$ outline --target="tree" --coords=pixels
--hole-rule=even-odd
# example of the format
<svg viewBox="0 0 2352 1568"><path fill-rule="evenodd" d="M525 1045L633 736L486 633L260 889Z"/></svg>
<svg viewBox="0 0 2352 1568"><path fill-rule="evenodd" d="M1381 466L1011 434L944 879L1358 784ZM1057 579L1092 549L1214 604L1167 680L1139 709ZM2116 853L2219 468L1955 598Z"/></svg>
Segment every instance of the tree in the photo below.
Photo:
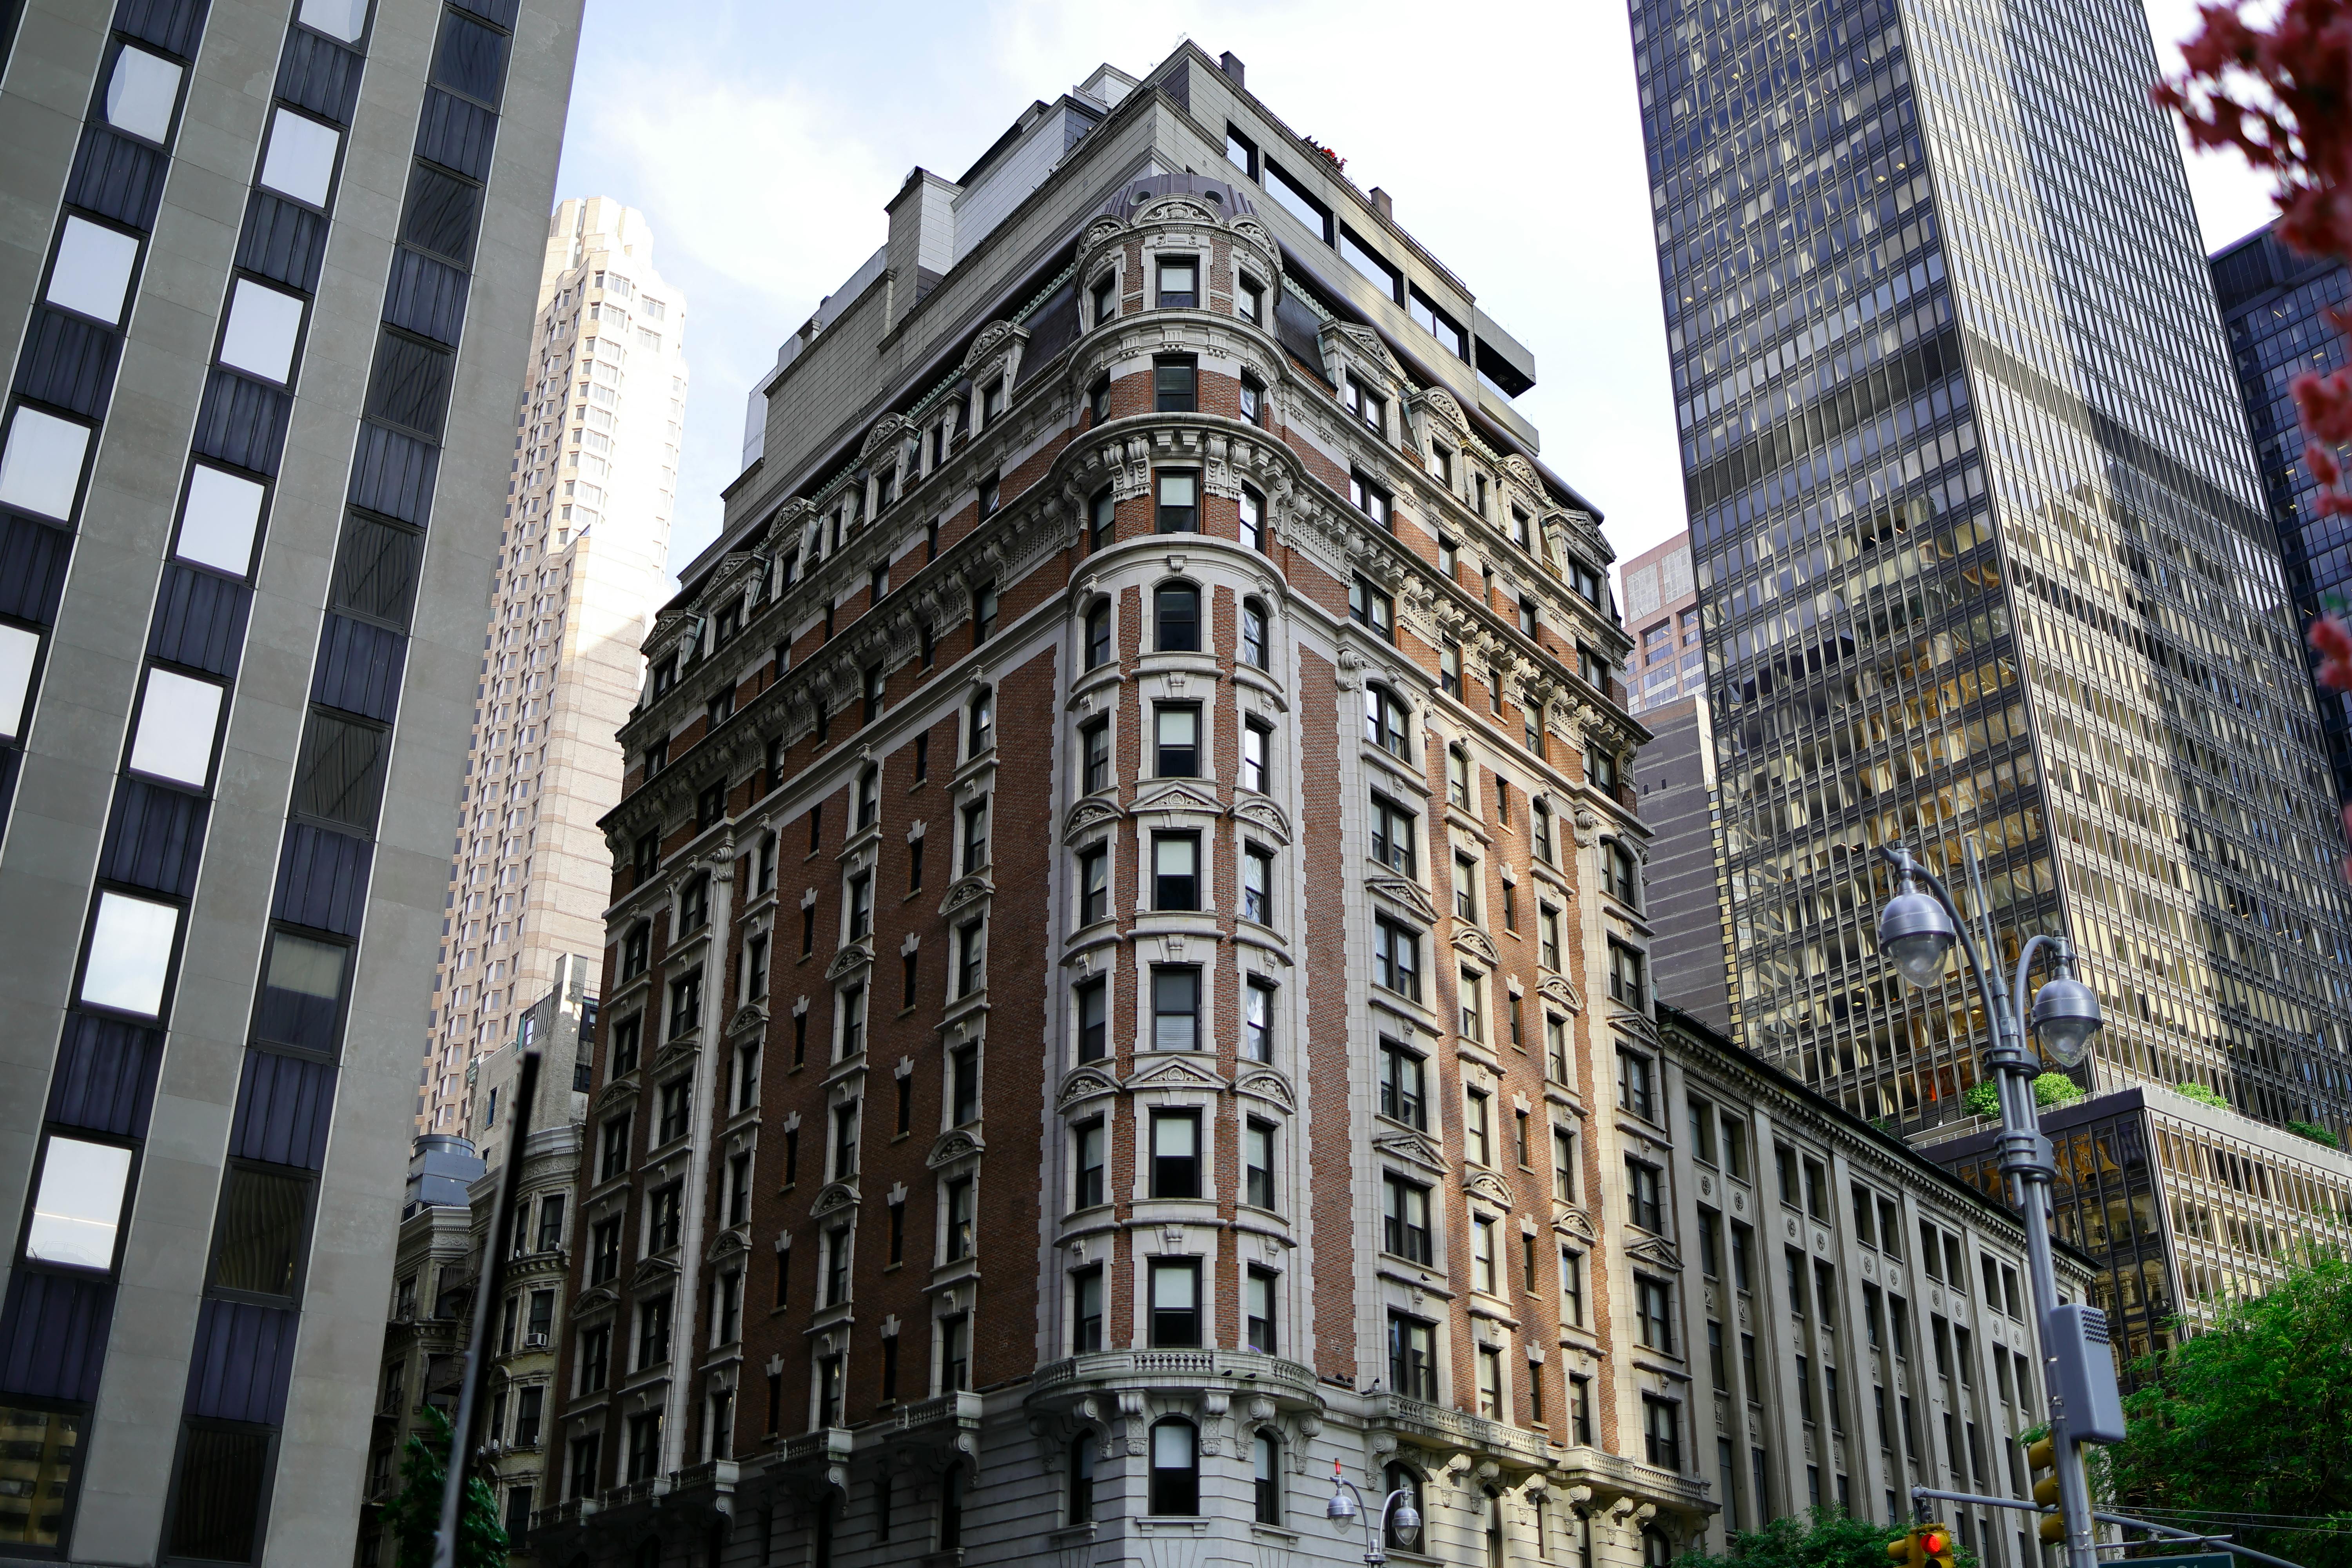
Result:
<svg viewBox="0 0 2352 1568"><path fill-rule="evenodd" d="M410 1433L404 1454L401 1490L382 1508L382 1522L393 1531L397 1544L397 1568L430 1568L444 1493L446 1461L452 1441L451 1419L436 1405L425 1405L425 1427ZM509 1542L499 1516L495 1495L481 1472L467 1478L456 1560L458 1568L505 1568Z"/></svg>
<svg viewBox="0 0 2352 1568"><path fill-rule="evenodd" d="M2053 1071L2044 1071L2032 1081L2037 1109L2046 1110L2071 1103L2083 1098L2083 1090L2070 1078ZM1999 1091L1994 1080L1979 1079L1963 1096L1964 1106L1972 1115L1998 1118L2000 1114Z"/></svg>
<svg viewBox="0 0 2352 1568"><path fill-rule="evenodd" d="M1888 1544L1903 1538L1905 1530L1858 1520L1835 1508L1811 1510L1806 1518L1782 1517L1772 1520L1758 1531L1733 1532L1727 1553L1718 1556L1696 1549L1678 1557L1674 1568L1889 1568ZM1955 1568L1976 1568L1976 1554L1955 1545Z"/></svg>
<svg viewBox="0 0 2352 1568"><path fill-rule="evenodd" d="M2105 1483L2126 1513L2186 1528L2232 1531L2238 1542L2313 1568L2352 1568L2352 1265L2337 1255L2315 1255L2263 1295L2231 1300L2210 1328L2136 1364L2147 1382L2126 1399L2126 1441L2105 1452Z"/></svg>

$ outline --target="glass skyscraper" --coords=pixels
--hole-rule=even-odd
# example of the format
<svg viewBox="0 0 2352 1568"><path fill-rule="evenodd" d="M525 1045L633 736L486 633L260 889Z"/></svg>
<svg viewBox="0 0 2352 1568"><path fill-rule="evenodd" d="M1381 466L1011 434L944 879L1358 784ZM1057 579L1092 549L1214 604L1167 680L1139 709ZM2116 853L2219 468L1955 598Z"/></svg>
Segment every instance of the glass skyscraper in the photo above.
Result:
<svg viewBox="0 0 2352 1568"><path fill-rule="evenodd" d="M1735 1019L1746 1043L1866 1115L1915 1132L1958 1119L1983 1030L1955 971L1937 994L1908 994L1875 954L1871 925L1886 889L1875 848L1904 841L1957 879L1963 838L1977 842L2005 952L2022 932L2063 931L2076 943L2109 1019L2087 1076L2102 1089L2145 1079L2208 1085L2253 1117L2345 1125L2352 927L2320 729L2171 131L2145 98L2158 68L2144 15L2128 1L1637 0L1631 5L1723 801Z"/></svg>
<svg viewBox="0 0 2352 1568"><path fill-rule="evenodd" d="M2252 433L2260 476L2298 625L2327 608L2344 611L2352 598L2352 518L2321 516L2315 504L2318 485L2304 460L2305 437L2291 391L2293 380L2307 372L2326 374L2344 363L2346 342L2323 312L2344 305L2352 284L2341 261L2305 257L2283 245L2267 227L2218 252L2211 259L2212 275ZM2340 694L2318 693L2322 727L2339 799L2352 798L2352 700Z"/></svg>

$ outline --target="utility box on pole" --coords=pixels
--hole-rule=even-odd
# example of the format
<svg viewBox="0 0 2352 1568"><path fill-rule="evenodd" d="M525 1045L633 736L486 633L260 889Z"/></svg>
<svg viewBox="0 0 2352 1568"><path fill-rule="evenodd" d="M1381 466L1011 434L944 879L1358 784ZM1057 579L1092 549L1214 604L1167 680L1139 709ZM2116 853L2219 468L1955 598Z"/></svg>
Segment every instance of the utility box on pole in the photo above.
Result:
<svg viewBox="0 0 2352 1568"><path fill-rule="evenodd" d="M2052 1363L2054 1390L2063 1399L2067 1435L2075 1444L2112 1444L2123 1441L2126 1430L2105 1317L2102 1310L2084 1305L2060 1305L2053 1310L2045 1325L2045 1348Z"/></svg>

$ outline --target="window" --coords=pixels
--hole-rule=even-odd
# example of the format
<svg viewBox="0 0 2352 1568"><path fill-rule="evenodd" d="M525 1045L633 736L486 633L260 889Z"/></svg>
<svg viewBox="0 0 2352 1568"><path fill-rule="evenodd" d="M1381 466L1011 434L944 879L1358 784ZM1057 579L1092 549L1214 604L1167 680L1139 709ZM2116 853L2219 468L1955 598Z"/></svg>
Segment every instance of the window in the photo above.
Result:
<svg viewBox="0 0 2352 1568"><path fill-rule="evenodd" d="M50 303L117 325L140 248L137 237L78 217L67 217L46 297ZM234 570L242 575L245 563L241 561Z"/></svg>
<svg viewBox="0 0 2352 1568"><path fill-rule="evenodd" d="M854 1100L835 1108L833 1112L834 1154L833 1180L846 1181L856 1176L858 1167L859 1105Z"/></svg>
<svg viewBox="0 0 2352 1568"><path fill-rule="evenodd" d="M1502 1420L1505 1416L1502 1396L1501 1352L1496 1347L1481 1346L1477 1352L1477 1398L1479 1414L1489 1420ZM1490 1528L1490 1539L1496 1533Z"/></svg>
<svg viewBox="0 0 2352 1568"><path fill-rule="evenodd" d="M965 806L961 814L961 873L968 876L986 868L989 862L989 800L984 798Z"/></svg>
<svg viewBox="0 0 2352 1568"><path fill-rule="evenodd" d="M1192 470L1162 470L1156 475L1155 498L1156 501L1155 530L1162 533L1199 531L1198 474Z"/></svg>
<svg viewBox="0 0 2352 1568"><path fill-rule="evenodd" d="M659 1097L660 1115L656 1144L666 1144L687 1134L689 1122L690 1080L683 1077L662 1085Z"/></svg>
<svg viewBox="0 0 2352 1568"><path fill-rule="evenodd" d="M1244 1294L1244 1342L1248 1349L1272 1355L1277 1352L1275 1303L1277 1277L1270 1270L1252 1267L1247 1272Z"/></svg>
<svg viewBox="0 0 2352 1568"><path fill-rule="evenodd" d="M1261 325L1265 322L1265 288L1254 279L1244 275L1240 278L1235 295L1235 312L1241 319Z"/></svg>
<svg viewBox="0 0 2352 1568"><path fill-rule="evenodd" d="M599 1180L609 1180L627 1172L629 1162L632 1116L625 1113L604 1123Z"/></svg>
<svg viewBox="0 0 2352 1568"><path fill-rule="evenodd" d="M1155 737L1154 773L1159 778L1187 778L1199 776L1198 740L1200 719L1200 707L1191 704L1162 704L1154 710Z"/></svg>
<svg viewBox="0 0 2352 1568"><path fill-rule="evenodd" d="M1548 804L1539 799L1530 804L1530 847L1536 858L1549 864L1553 861L1552 840L1552 813Z"/></svg>
<svg viewBox="0 0 2352 1568"><path fill-rule="evenodd" d="M1154 879L1154 909L1164 911L1192 911L1200 909L1199 884L1200 836L1195 832L1155 833L1151 836Z"/></svg>
<svg viewBox="0 0 2352 1568"><path fill-rule="evenodd" d="M54 1135L47 1142L30 1221L26 1230L26 1260L100 1270L112 1268L116 1240L133 1152L127 1148ZM299 1228L304 1201L299 1182L295 1184L293 1221ZM225 1232L236 1205L233 1197L225 1206L221 1223ZM248 1173L232 1167L231 1178Z"/></svg>
<svg viewBox="0 0 2352 1568"><path fill-rule="evenodd" d="M1617 1107L1654 1121L1654 1061L1643 1054L1620 1048L1618 1055Z"/></svg>
<svg viewBox="0 0 2352 1568"><path fill-rule="evenodd" d="M1545 1016L1546 1069L1548 1078L1555 1082L1565 1083L1569 1081L1566 1025L1563 1019L1547 1011Z"/></svg>
<svg viewBox="0 0 2352 1568"><path fill-rule="evenodd" d="M645 1303L638 1309L638 1325L635 1369L641 1371L668 1360L671 1299L666 1296Z"/></svg>
<svg viewBox="0 0 2352 1568"><path fill-rule="evenodd" d="M1474 1289L1488 1295L1498 1295L1500 1280L1496 1250L1498 1243L1496 1222L1490 1216L1474 1215L1471 1224L1471 1277Z"/></svg>
<svg viewBox="0 0 2352 1568"><path fill-rule="evenodd" d="M1150 1466L1148 1507L1150 1514L1181 1516L1199 1513L1199 1474L1197 1458L1197 1431L1190 1422L1171 1416L1157 1423L1150 1428ZM1155 1288L1160 1276L1155 1268ZM1197 1344L1197 1339L1181 1342Z"/></svg>
<svg viewBox="0 0 2352 1568"><path fill-rule="evenodd" d="M1002 416L1005 408L1005 384L1001 377L991 382L982 391L981 396L981 419L976 428L992 427Z"/></svg>
<svg viewBox="0 0 2352 1568"><path fill-rule="evenodd" d="M1469 923L1476 923L1478 917L1478 891L1479 871L1478 863L1469 857L1457 854L1454 858L1453 886L1454 915L1457 919Z"/></svg>
<svg viewBox="0 0 2352 1568"><path fill-rule="evenodd" d="M152 1017L161 1016L168 967L178 923L178 910L173 906L105 890L100 894L79 997L85 1003Z"/></svg>
<svg viewBox="0 0 2352 1568"><path fill-rule="evenodd" d="M1084 667L1089 670L1109 663L1112 657L1111 632L1111 608L1107 601L1097 605L1087 611L1084 624Z"/></svg>
<svg viewBox="0 0 2352 1568"><path fill-rule="evenodd" d="M1150 1261L1149 1275L1150 1343L1154 1347L1184 1348L1197 1347L1201 1342L1199 1299L1200 1267L1197 1259L1156 1259Z"/></svg>
<svg viewBox="0 0 2352 1568"><path fill-rule="evenodd" d="M1392 596L1376 587L1365 577L1358 575L1351 579L1349 589L1349 616L1384 641L1394 641L1394 612Z"/></svg>
<svg viewBox="0 0 2352 1568"><path fill-rule="evenodd" d="M1200 650L1200 594L1196 586L1180 582L1159 585L1154 594L1155 630L1155 652L1196 652Z"/></svg>
<svg viewBox="0 0 2352 1568"><path fill-rule="evenodd" d="M1390 497L1383 489L1370 482L1359 473L1351 473L1349 482L1349 499L1353 504L1384 530L1391 527Z"/></svg>
<svg viewBox="0 0 2352 1568"><path fill-rule="evenodd" d="M1457 357L1466 361L1470 358L1467 336L1463 328L1425 296L1417 286L1408 290L1408 308L1412 317L1442 345Z"/></svg>
<svg viewBox="0 0 2352 1568"><path fill-rule="evenodd" d="M1088 503L1089 550L1099 551L1114 541L1116 533L1116 509L1113 492L1108 488L1095 494ZM1103 384L1103 395L1107 404L1108 382Z"/></svg>
<svg viewBox="0 0 2352 1568"><path fill-rule="evenodd" d="M1072 1280L1072 1354L1086 1353L1102 1349L1103 1296L1102 1268L1097 1265L1074 1273Z"/></svg>
<svg viewBox="0 0 2352 1568"><path fill-rule="evenodd" d="M1679 1407L1675 1402L1643 1394L1645 1449L1648 1464L1667 1470L1679 1470L1681 1462L1679 1433Z"/></svg>
<svg viewBox="0 0 2352 1568"><path fill-rule="evenodd" d="M973 1180L968 1176L949 1181L944 1186L944 1261L958 1261L971 1255L973 1237Z"/></svg>
<svg viewBox="0 0 2352 1568"><path fill-rule="evenodd" d="M1563 1248L1560 1254L1560 1281L1563 1320L1573 1325L1581 1326L1585 1323L1584 1309L1583 1255L1572 1249Z"/></svg>
<svg viewBox="0 0 2352 1568"><path fill-rule="evenodd" d="M1100 1059L1107 1051L1107 983L1098 979L1078 985L1075 994L1077 1019L1077 1060L1084 1061Z"/></svg>
<svg viewBox="0 0 2352 1568"><path fill-rule="evenodd" d="M1105 1201L1105 1162L1106 1136L1104 1123L1098 1120L1081 1124L1072 1131L1075 1175L1073 1209L1082 1209L1097 1205Z"/></svg>
<svg viewBox="0 0 2352 1568"><path fill-rule="evenodd" d="M1381 1114L1418 1128L1426 1128L1424 1089L1424 1058L1395 1040L1383 1037L1381 1042Z"/></svg>
<svg viewBox="0 0 2352 1568"><path fill-rule="evenodd" d="M647 1194L647 1252L666 1251L677 1246L679 1235L683 1187L676 1182Z"/></svg>
<svg viewBox="0 0 2352 1568"><path fill-rule="evenodd" d="M1156 965L1152 967L1153 1050L1192 1050L1199 1047L1200 970L1192 965Z"/></svg>
<svg viewBox="0 0 2352 1568"><path fill-rule="evenodd" d="M994 635L1000 606L997 586L992 580L974 586L972 593L973 645L977 647ZM984 502L993 496L993 479L982 491Z"/></svg>
<svg viewBox="0 0 2352 1568"><path fill-rule="evenodd" d="M83 461L92 433L89 427L20 405L7 430L5 448L0 448L0 500L60 521L69 520L79 489Z"/></svg>
<svg viewBox="0 0 2352 1568"><path fill-rule="evenodd" d="M1266 614L1264 603L1251 597L1243 602L1241 622L1240 650L1242 661L1253 668L1266 669L1270 664Z"/></svg>
<svg viewBox="0 0 2352 1568"><path fill-rule="evenodd" d="M1385 400L1354 374L1348 374L1343 380L1342 399L1345 406L1363 425L1378 436L1384 429Z"/></svg>
<svg viewBox="0 0 2352 1568"><path fill-rule="evenodd" d="M1638 908L1640 881L1640 862L1631 847L1621 840L1612 842L1610 860L1610 887L1612 894L1621 901Z"/></svg>
<svg viewBox="0 0 2352 1568"><path fill-rule="evenodd" d="M1635 1278L1635 1297L1637 1342L1646 1347L1671 1353L1675 1348L1673 1328L1671 1287L1664 1280L1637 1274Z"/></svg>
<svg viewBox="0 0 2352 1568"><path fill-rule="evenodd" d="M1078 895L1077 923L1082 928L1108 917L1108 851L1106 847L1097 847L1082 852L1078 858Z"/></svg>
<svg viewBox="0 0 2352 1568"><path fill-rule="evenodd" d="M1272 985L1263 981L1252 980L1245 988L1243 1049L1244 1059L1270 1063L1273 1056L1274 1011L1275 991Z"/></svg>
<svg viewBox="0 0 2352 1568"><path fill-rule="evenodd" d="M1457 1032L1464 1039L1483 1042L1485 1016L1485 976L1477 971L1465 968L1459 972L1457 994L1458 1015Z"/></svg>
<svg viewBox="0 0 2352 1568"><path fill-rule="evenodd" d="M1442 643L1440 650L1440 675L1441 688L1445 695L1457 700L1462 698L1462 669L1461 650L1456 643L1448 638Z"/></svg>
<svg viewBox="0 0 2352 1568"><path fill-rule="evenodd" d="M1238 415L1246 422L1260 426L1265 425L1267 417L1266 389L1255 378L1244 374L1239 380ZM1254 495L1244 491L1243 541L1252 548L1262 548L1257 530L1259 508L1252 505Z"/></svg>
<svg viewBox="0 0 2352 1568"><path fill-rule="evenodd" d="M1189 256L1160 258L1156 268L1158 302L1160 308L1197 308L1199 301L1198 281L1199 265L1196 258Z"/></svg>
<svg viewBox="0 0 2352 1568"><path fill-rule="evenodd" d="M1265 926L1274 925L1272 886L1274 879L1273 854L1255 844L1244 847L1242 863L1242 918Z"/></svg>
<svg viewBox="0 0 2352 1568"><path fill-rule="evenodd" d="M1383 1247L1391 1254L1425 1266L1433 1263L1433 1251L1429 1223L1429 1190L1424 1186L1392 1173L1383 1175L1384 1226Z"/></svg>
<svg viewBox="0 0 2352 1568"><path fill-rule="evenodd" d="M325 207L331 186L340 138L332 128L281 108L274 110L268 143L258 184L316 207Z"/></svg>
<svg viewBox="0 0 2352 1568"><path fill-rule="evenodd" d="M1150 1195L1156 1199L1194 1199L1200 1196L1199 1154L1199 1113L1192 1111L1155 1111L1150 1118Z"/></svg>
<svg viewBox="0 0 2352 1568"><path fill-rule="evenodd" d="M1628 1186L1628 1216L1633 1224L1654 1233L1664 1234L1662 1191L1662 1173L1659 1168L1642 1161L1629 1158L1626 1162Z"/></svg>
<svg viewBox="0 0 2352 1568"><path fill-rule="evenodd" d="M1625 1005L1645 1011L1644 954L1612 939L1610 942L1609 986L1612 999Z"/></svg>
<svg viewBox="0 0 2352 1568"><path fill-rule="evenodd" d="M217 355L219 363L283 384L289 379L292 360L302 322L303 303L300 298L239 278L233 286L229 309ZM125 49L125 58L138 52Z"/></svg>
<svg viewBox="0 0 2352 1568"><path fill-rule="evenodd" d="M845 904L846 942L853 943L863 942L870 935L872 924L872 874L866 871L860 871L848 878Z"/></svg>
<svg viewBox="0 0 2352 1568"><path fill-rule="evenodd" d="M595 1392L605 1387L609 1375L613 1329L610 1324L603 1324L582 1330L580 1334L578 1358L580 1392L583 1394Z"/></svg>
<svg viewBox="0 0 2352 1568"><path fill-rule="evenodd" d="M1560 940L1560 923L1559 910L1548 904L1539 902L1538 921L1539 965L1546 969L1559 973L1561 966Z"/></svg>
<svg viewBox="0 0 2352 1568"><path fill-rule="evenodd" d="M1272 745L1272 730L1260 721L1245 721L1243 732L1241 786L1255 793L1263 794L1270 793L1270 779L1267 761Z"/></svg>
<svg viewBox="0 0 2352 1568"><path fill-rule="evenodd" d="M1092 322L1098 327L1115 318L1118 305L1118 278L1116 272L1107 272L1091 285L1090 292ZM1107 397L1108 387L1106 379L1103 388Z"/></svg>
<svg viewBox="0 0 2352 1568"><path fill-rule="evenodd" d="M1419 973L1420 942L1419 934L1384 917L1375 917L1375 951L1376 978L1382 986L1418 1001L1422 997Z"/></svg>
<svg viewBox="0 0 2352 1568"><path fill-rule="evenodd" d="M960 927L957 933L958 997L970 996L984 987L986 945L983 921L975 921Z"/></svg>
<svg viewBox="0 0 2352 1568"><path fill-rule="evenodd" d="M850 1298L852 1234L846 1226L837 1226L829 1230L824 1239L825 1274L825 1305L840 1305Z"/></svg>
<svg viewBox="0 0 2352 1568"><path fill-rule="evenodd" d="M1366 740L1400 759L1410 761L1408 747L1408 727L1411 709L1384 686L1368 686L1366 689Z"/></svg>
<svg viewBox="0 0 2352 1568"><path fill-rule="evenodd" d="M1490 1166L1494 1163L1492 1142L1491 1102L1488 1093L1474 1089L1465 1093L1465 1139L1466 1157L1478 1164Z"/></svg>
<svg viewBox="0 0 2352 1568"><path fill-rule="evenodd" d="M1409 879L1416 874L1415 837L1415 816L1381 795L1371 796L1371 858Z"/></svg>
<svg viewBox="0 0 2352 1568"><path fill-rule="evenodd" d="M978 757L993 746L993 705L992 691L983 690L972 698L967 707L966 724L966 759Z"/></svg>
<svg viewBox="0 0 2352 1568"><path fill-rule="evenodd" d="M1391 1390L1400 1395L1427 1403L1436 1402L1437 1395L1433 1324L1393 1310L1389 1315L1390 1382Z"/></svg>
<svg viewBox="0 0 2352 1568"><path fill-rule="evenodd" d="M1570 1378L1571 1389L1571 1430L1576 1444L1590 1446L1593 1441L1591 1418L1591 1379L1584 1377Z"/></svg>
<svg viewBox="0 0 2352 1568"><path fill-rule="evenodd" d="M1274 1157L1276 1131L1272 1123L1253 1119L1247 1121L1244 1129L1243 1150L1244 1181L1243 1201L1255 1207L1269 1210L1276 1208Z"/></svg>
<svg viewBox="0 0 2352 1568"><path fill-rule="evenodd" d="M1597 745L1587 748L1586 758L1588 779L1595 787L1613 795L1618 787L1618 761L1615 755Z"/></svg>
<svg viewBox="0 0 2352 1568"><path fill-rule="evenodd" d="M622 1222L618 1215L597 1223L592 1226L589 1277L591 1285L602 1283L617 1277L621 1259Z"/></svg>

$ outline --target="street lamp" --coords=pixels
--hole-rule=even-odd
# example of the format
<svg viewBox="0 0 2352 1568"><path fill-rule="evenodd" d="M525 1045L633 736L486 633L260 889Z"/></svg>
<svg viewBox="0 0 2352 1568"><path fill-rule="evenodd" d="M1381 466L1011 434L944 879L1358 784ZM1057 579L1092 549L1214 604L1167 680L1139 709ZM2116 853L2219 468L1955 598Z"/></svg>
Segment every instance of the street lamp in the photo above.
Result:
<svg viewBox="0 0 2352 1568"><path fill-rule="evenodd" d="M2068 1068L2083 1061L2103 1020L2096 993L2075 975L2074 952L2064 939L2039 933L2021 943L2012 990L2005 994L1995 984L1975 938L1944 885L1903 846L1880 847L1900 882L1880 914L1878 946L1906 980L1920 987L1937 983L1957 941L1983 996L1994 1039L1984 1061L1995 1075L2000 1111L2000 1163L2023 1215L2031 1287L2046 1363L2052 1352L2058 1305L2050 1237L2053 1168L2050 1142L2041 1131L2032 1084L2036 1071L2023 1044L2017 1019L2028 1016L2034 1039L2047 1058ZM2069 1568L2095 1568L2090 1500L2057 1379L2044 1377L2052 1397L2051 1422ZM2057 971L2027 1005L2025 989L2035 955L2046 947ZM1967 861L1979 909L1988 909L1972 844L1967 846Z"/></svg>
<svg viewBox="0 0 2352 1568"><path fill-rule="evenodd" d="M1327 1504L1327 1519L1336 1534L1344 1539L1350 1533L1350 1526L1360 1520L1365 1537L1364 1563L1373 1568L1386 1561L1383 1541L1391 1529L1402 1546L1410 1549L1419 1534L1423 1519L1413 1505L1412 1489L1402 1487L1389 1493L1382 1502L1377 1524L1366 1510L1361 1492L1343 1476L1339 1460L1334 1459L1335 1490Z"/></svg>

